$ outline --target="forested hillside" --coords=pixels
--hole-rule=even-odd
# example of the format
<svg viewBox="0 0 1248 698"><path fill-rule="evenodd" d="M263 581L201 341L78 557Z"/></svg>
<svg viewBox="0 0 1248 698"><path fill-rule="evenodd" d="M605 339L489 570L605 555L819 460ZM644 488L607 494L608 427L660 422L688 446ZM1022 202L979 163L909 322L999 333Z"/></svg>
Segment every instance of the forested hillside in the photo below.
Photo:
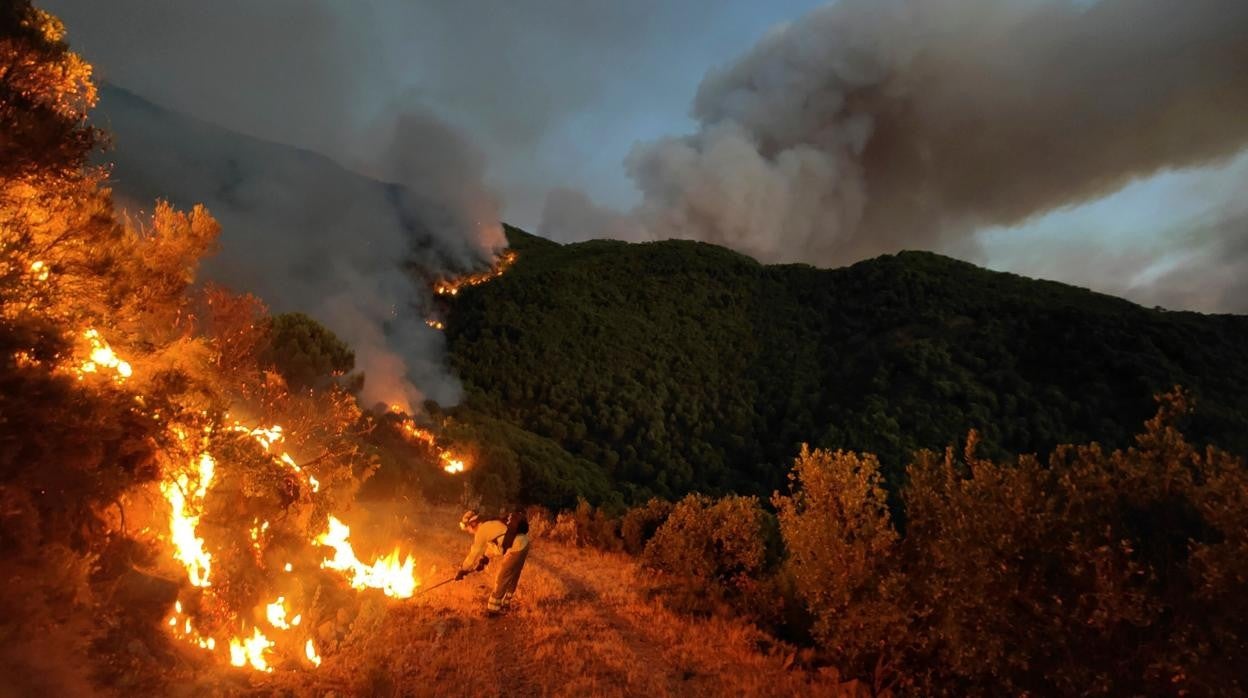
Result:
<svg viewBox="0 0 1248 698"><path fill-rule="evenodd" d="M492 283L466 288L450 302L446 330L454 369L464 381L468 398L451 412L450 434L477 441L488 465L474 475L482 489L560 506L581 497L607 502L701 491L769 492L780 486L800 443L878 453L893 484L915 448L942 448L977 428L983 453L1046 452L1058 443L1124 444L1154 409L1152 396L1178 383L1193 391L1198 407L1186 431L1198 442L1214 442L1239 454L1248 451L1248 318L1153 310L1083 289L986 270L931 253L905 252L830 271L802 265L766 266L715 245L677 241L643 244L601 241L561 246L512 228L507 232L520 261Z"/></svg>

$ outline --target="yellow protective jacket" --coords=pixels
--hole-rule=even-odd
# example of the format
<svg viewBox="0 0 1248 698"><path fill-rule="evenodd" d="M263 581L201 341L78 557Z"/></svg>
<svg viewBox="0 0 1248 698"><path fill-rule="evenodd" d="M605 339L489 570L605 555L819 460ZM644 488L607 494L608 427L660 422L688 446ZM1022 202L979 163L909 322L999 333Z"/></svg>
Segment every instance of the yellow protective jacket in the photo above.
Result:
<svg viewBox="0 0 1248 698"><path fill-rule="evenodd" d="M461 567L464 571L470 571L476 568L482 555L487 555L491 557L502 556L503 552L500 547L507 532L507 526L505 522L493 520L483 522L479 525L475 534L473 544ZM516 552L526 549L529 543L528 535L517 533L508 552Z"/></svg>

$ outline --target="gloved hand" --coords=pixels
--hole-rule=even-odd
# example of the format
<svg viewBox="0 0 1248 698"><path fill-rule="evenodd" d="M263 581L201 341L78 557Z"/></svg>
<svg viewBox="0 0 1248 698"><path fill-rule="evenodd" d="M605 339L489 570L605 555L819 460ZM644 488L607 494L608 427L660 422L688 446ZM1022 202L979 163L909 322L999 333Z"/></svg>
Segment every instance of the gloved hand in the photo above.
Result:
<svg viewBox="0 0 1248 698"><path fill-rule="evenodd" d="M487 556L483 556L479 561L475 571L480 571L484 570L487 566L489 562L489 558Z"/></svg>
<svg viewBox="0 0 1248 698"><path fill-rule="evenodd" d="M466 577L469 572L465 570L459 569L454 577L455 581L459 581Z"/></svg>

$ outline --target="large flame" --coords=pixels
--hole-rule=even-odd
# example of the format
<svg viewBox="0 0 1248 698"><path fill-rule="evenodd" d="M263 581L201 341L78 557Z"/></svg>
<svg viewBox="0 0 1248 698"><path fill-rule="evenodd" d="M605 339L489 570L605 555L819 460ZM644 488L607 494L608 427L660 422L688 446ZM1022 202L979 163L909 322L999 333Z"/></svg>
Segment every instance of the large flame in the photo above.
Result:
<svg viewBox="0 0 1248 698"><path fill-rule="evenodd" d="M170 431L188 450L203 449L193 461L171 473L159 486L170 506L169 537L175 559L182 563L191 586L205 589L204 603L213 603L211 588L212 558L197 530L218 464L207 448L212 430L206 428L196 444L183 428L175 426ZM259 626L222 640L200 633L178 599L167 623L173 636L213 653L221 646L233 666L267 672L273 671L272 657L301 654L315 668L322 661L311 640L298 631L304 616L294 610L287 596L279 596L273 601L263 605L263 615L274 634L271 638ZM330 516L328 531L311 542L335 548L335 556L321 566L342 573L352 587L358 589L376 588L391 597L404 598L412 596L418 584L411 555L400 563L398 550L367 565L357 560L348 538L351 530L336 517ZM278 463L301 476L315 494L319 489L318 481L281 448L285 435L281 426L249 427L235 421L228 430L251 437ZM262 565L270 522L256 517L252 521L247 534L257 562ZM294 571L291 562L281 567L286 574Z"/></svg>
<svg viewBox="0 0 1248 698"><path fill-rule="evenodd" d="M230 631L216 627L206 631L197 626L203 618L240 617L236 609L228 609L216 590L230 588L229 572L214 569L214 559L200 530L207 497L212 495L219 464L211 449L213 427L193 428L171 421L166 428L186 455L169 465L158 489L168 504L167 539L172 557L182 567L193 593L178 597L165 621L171 636L220 657L236 667L272 673L275 662L297 658L315 668L323 663L294 599L282 594L254 610L265 629L249 622ZM377 590L392 598L410 598L419 585L411 555L401 558L398 549L367 564L357 558L351 544L349 527L331 514L326 532L307 542L334 550L333 557L325 559L320 567L340 573L352 588ZM61 367L84 381L88 375L106 376L121 384L134 374L131 364L119 357L98 330L91 328L81 331L81 353ZM276 464L294 473L314 495L320 491L320 482L284 450L285 432L281 426L248 426L236 421L225 429L252 438ZM238 535L247 537L257 565L263 570L266 565L265 550L269 543L270 522L255 516L249 526L239 521ZM465 462L447 450L438 451L447 472L463 472ZM39 281L47 281L51 270L43 262L31 263L29 273ZM409 434L436 449L434 436L413 426ZM294 566L288 562L280 570L292 575ZM144 405L143 396L135 395L136 403Z"/></svg>
<svg viewBox="0 0 1248 698"><path fill-rule="evenodd" d="M448 473L453 474L459 474L465 472L465 464L463 460L452 456L449 452L444 451L438 455L443 463L443 470Z"/></svg>
<svg viewBox="0 0 1248 698"><path fill-rule="evenodd" d="M409 555L403 562L399 563L399 552L397 547L390 555L378 558L369 566L358 559L349 540L350 528L332 515L328 519L328 530L315 540L318 544L335 549L335 557L322 561L322 567L343 572L351 586L357 589L373 588L382 590L387 596L402 598L412 597L419 582L415 579L413 558Z"/></svg>
<svg viewBox="0 0 1248 698"><path fill-rule="evenodd" d="M171 481L167 480L161 483L161 490L170 505L170 541L174 548L173 557L184 564L190 582L193 586L204 587L210 586L211 556L204 548L204 540L197 535L197 528L203 507L203 501L215 471L215 461L209 453L203 451L197 460L193 485L187 472L180 473Z"/></svg>
<svg viewBox="0 0 1248 698"><path fill-rule="evenodd" d="M217 463L205 448L193 464L161 483L161 489L170 505L170 538L175 559L183 563L191 585L204 588L210 587L212 559L197 531L205 497L209 493ZM328 531L311 542L335 549L334 557L324 561L321 567L341 572L354 589L379 589L389 597L404 598L412 596L418 584L414 571L414 559L409 555L400 563L398 549L368 565L357 558L349 541L350 529L337 518L330 515ZM289 650L288 640L300 641L291 635L302 623L303 615L293 611L286 596L278 596L273 602L262 605L264 617L277 634L271 639L257 626L250 633L232 637L220 644L228 649L230 663L235 666L268 672L273 671L269 656L276 652L287 657L296 650ZM319 482L280 447L285 434L281 426L248 427L236 422L228 430L250 436L275 460L302 477L314 493L319 490ZM216 651L217 639L199 634L179 599L167 621L174 635L208 651ZM270 523L254 518L247 532L258 564L262 564ZM303 645L303 656L314 666L320 666L321 658L308 638ZM172 431L184 445L189 441L185 431L175 426ZM282 571L292 573L293 566L286 562ZM204 443L206 447L210 430L205 430Z"/></svg>
<svg viewBox="0 0 1248 698"><path fill-rule="evenodd" d="M276 628L288 630L301 624L302 616L297 614L287 621L288 611L286 604L286 600L284 596L279 596L274 602L266 605L266 617L270 624Z"/></svg>

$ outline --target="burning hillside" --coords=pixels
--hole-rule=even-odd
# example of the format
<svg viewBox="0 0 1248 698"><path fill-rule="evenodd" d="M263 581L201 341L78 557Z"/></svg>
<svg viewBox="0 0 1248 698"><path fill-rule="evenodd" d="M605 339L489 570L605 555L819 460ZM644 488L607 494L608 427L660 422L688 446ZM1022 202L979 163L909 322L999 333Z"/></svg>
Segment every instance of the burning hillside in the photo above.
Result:
<svg viewBox="0 0 1248 698"><path fill-rule="evenodd" d="M513 251L509 250L502 253L490 269L485 271L454 277L440 279L434 283L434 292L440 296L456 296L462 288L480 285L500 276L517 261L517 254Z"/></svg>
<svg viewBox="0 0 1248 698"><path fill-rule="evenodd" d="M201 206L183 214L162 201L142 223L115 216L103 173L85 162L100 135L84 123L96 96L88 65L64 47L60 21L21 2L0 20L0 110L5 136L0 178L0 549L0 583L9 590L1 609L7 633L48 639L57 652L14 644L0 660L5 666L73 665L64 681L94 685L124 680L155 690L171 666L234 667L257 672L314 668L333 652L340 635L335 619L366 600L409 599L422 587L417 558L396 531L364 524L354 503L358 489L380 466L372 434L382 418L358 405L349 349L306 316L286 317L281 329L296 341L274 344L275 320L257 298L193 285L198 262L215 246L220 228ZM466 459L408 416L400 416L405 437L429 452L426 465L446 477L467 471ZM481 283L500 274L515 257L507 254L490 272L441 282L447 289Z"/></svg>
<svg viewBox="0 0 1248 698"><path fill-rule="evenodd" d="M325 601L330 572L351 590L376 590L392 598L410 598L420 586L413 557L396 545L390 553L360 558L351 539L351 529L335 511L343 499L322 491L321 476L332 484L344 474L331 457L320 456L301 465L287 445L287 431L280 425L254 425L232 418L229 412L194 411L189 403L152 399L142 391L150 382L116 351L98 330L91 328L68 334L79 338L75 350L46 363L33 360L28 352L14 355L28 371L38 367L68 377L85 389L128 393L133 411L152 426L151 438L167 445L153 454L161 464L155 482L141 489L158 490L165 504L151 507L133 523L142 527L133 538L181 566L184 578L165 619L171 635L233 666L268 672L276 666L318 666L322 660L314 632L322 616L336 609ZM445 473L464 473L464 459L438 445L434 435L403 414L402 429L409 438L434 450ZM237 400L251 410L286 404L303 411L316 409L269 375L258 400ZM63 273L38 260L28 265L27 283L48 287L54 300ZM339 417L353 414L347 396L339 394Z"/></svg>

